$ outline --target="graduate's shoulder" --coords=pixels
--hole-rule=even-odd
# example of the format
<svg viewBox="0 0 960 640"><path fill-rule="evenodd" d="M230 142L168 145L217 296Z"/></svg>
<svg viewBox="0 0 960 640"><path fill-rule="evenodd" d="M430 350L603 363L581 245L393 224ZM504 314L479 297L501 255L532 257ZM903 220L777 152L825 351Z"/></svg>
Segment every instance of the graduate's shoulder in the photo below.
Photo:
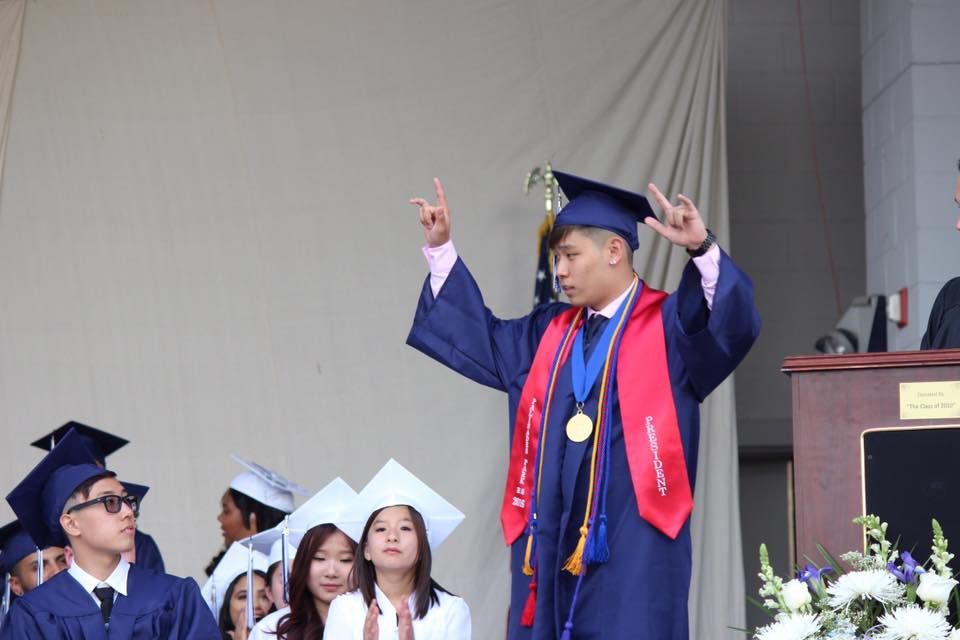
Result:
<svg viewBox="0 0 960 640"><path fill-rule="evenodd" d="M132 564L128 576L128 585L129 597L137 600L140 609L145 610L158 607L174 601L195 596L199 598L199 588L195 580L160 572L147 568Z"/></svg>
<svg viewBox="0 0 960 640"><path fill-rule="evenodd" d="M67 613L79 608L96 608L90 597L67 571L62 571L50 579L14 600L10 610L18 606L34 615L40 613Z"/></svg>

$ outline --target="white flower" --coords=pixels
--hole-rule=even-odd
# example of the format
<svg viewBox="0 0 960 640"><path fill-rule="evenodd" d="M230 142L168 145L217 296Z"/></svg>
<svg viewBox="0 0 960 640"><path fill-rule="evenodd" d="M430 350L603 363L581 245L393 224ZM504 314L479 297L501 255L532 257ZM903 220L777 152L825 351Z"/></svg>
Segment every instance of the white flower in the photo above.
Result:
<svg viewBox="0 0 960 640"><path fill-rule="evenodd" d="M920 581L916 592L918 597L926 603L937 605L942 605L948 602L952 590L958 584L957 580L950 578L945 578L932 572L928 572L920 575Z"/></svg>
<svg viewBox="0 0 960 640"><path fill-rule="evenodd" d="M960 629L953 629L947 639L948 640L960 640Z"/></svg>
<svg viewBox="0 0 960 640"><path fill-rule="evenodd" d="M758 629L755 636L755 640L807 640L820 631L818 616L811 614L782 614L778 615L775 622Z"/></svg>
<svg viewBox="0 0 960 640"><path fill-rule="evenodd" d="M803 606L808 605L813 601L810 592L806 583L795 579L783 584L782 595L787 608L792 612L799 611Z"/></svg>
<svg viewBox="0 0 960 640"><path fill-rule="evenodd" d="M827 591L830 596L829 601L830 606L836 608L845 607L860 599L872 599L885 604L894 601L903 595L903 588L897 582L895 577L889 572L885 570L853 571L839 577L836 582L827 587Z"/></svg>
<svg viewBox="0 0 960 640"><path fill-rule="evenodd" d="M910 605L894 609L892 612L882 615L878 621L883 627L882 632L875 636L876 640L947 640L951 629L944 616L936 612L921 608L917 605Z"/></svg>

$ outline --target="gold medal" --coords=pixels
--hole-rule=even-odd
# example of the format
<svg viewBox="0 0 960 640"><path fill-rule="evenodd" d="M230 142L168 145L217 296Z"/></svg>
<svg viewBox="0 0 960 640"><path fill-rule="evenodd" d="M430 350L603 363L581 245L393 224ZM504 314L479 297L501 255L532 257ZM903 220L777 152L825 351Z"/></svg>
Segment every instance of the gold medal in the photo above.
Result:
<svg viewBox="0 0 960 640"><path fill-rule="evenodd" d="M577 413L569 419L566 425L566 433L568 438L574 442L582 442L591 436L593 429L593 424L592 420L589 416L578 409Z"/></svg>

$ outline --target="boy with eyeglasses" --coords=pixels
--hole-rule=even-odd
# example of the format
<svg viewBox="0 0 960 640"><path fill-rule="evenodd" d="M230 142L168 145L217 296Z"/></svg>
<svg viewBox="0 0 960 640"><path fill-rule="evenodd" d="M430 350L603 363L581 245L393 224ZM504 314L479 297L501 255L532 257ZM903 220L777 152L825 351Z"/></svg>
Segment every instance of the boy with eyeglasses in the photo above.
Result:
<svg viewBox="0 0 960 640"><path fill-rule="evenodd" d="M133 546L140 498L148 488L119 482L114 473L92 464L78 433L70 431L6 498L37 546L44 548L58 541L68 543L75 553L71 567L14 602L0 636L0 640L28 638L56 639L83 638L88 640L166 638L219 640L219 631L194 581L159 573L129 563L120 556Z"/></svg>
<svg viewBox="0 0 960 640"><path fill-rule="evenodd" d="M70 421L31 443L30 445L49 452L71 429L76 431L92 457L94 464L106 469L106 458L128 444L128 440L97 428L75 421ZM157 544L153 537L141 530L138 525L135 535L135 543L133 549L124 555L126 560L165 574L165 565Z"/></svg>

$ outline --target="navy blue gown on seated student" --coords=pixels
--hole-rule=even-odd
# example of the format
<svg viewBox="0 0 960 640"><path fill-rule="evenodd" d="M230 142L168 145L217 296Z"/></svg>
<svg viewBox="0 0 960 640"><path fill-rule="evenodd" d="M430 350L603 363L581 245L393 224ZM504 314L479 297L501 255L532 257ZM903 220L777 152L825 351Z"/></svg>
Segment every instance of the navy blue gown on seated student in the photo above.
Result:
<svg viewBox="0 0 960 640"><path fill-rule="evenodd" d="M138 529L135 534L135 546L136 558L135 563L142 568L147 568L160 573L165 573L165 566L159 549L154 539L150 535L143 532Z"/></svg>
<svg viewBox="0 0 960 640"><path fill-rule="evenodd" d="M127 580L128 596L117 595L110 617L109 632L105 625L99 608L75 578L66 570L13 602L5 625L0 631L0 640L42 639L47 640L105 640L113 638L136 640L156 639L205 640L220 640L220 633L195 581L163 574L131 564Z"/></svg>
<svg viewBox="0 0 960 640"><path fill-rule="evenodd" d="M691 543L688 519L673 540L640 517L626 455L618 389L613 390L609 448L609 487L606 501L609 559L605 564L590 564L577 596L572 638L604 640L686 640L689 634L687 604L691 572ZM721 252L720 269L712 310L707 308L697 267L688 261L678 290L666 298L661 308L667 365L690 487L695 480L699 437L699 403L730 374L746 354L759 331L759 318L753 302L752 284L727 255ZM578 578L560 569L578 541L589 480L589 440L577 444L564 436L564 425L576 410L568 358L558 374L547 431L553 435L545 440L542 489L538 497L539 525L536 552L536 609L532 628L521 625L521 613L530 592L530 579L523 572L526 535L513 542L511 552L512 584L507 637L511 640L558 640L564 629ZM571 307L562 303L543 304L523 318L502 321L486 308L480 290L462 260L458 259L435 299L427 277L407 343L474 381L508 393L511 443L518 402L542 336L553 318ZM583 410L595 416L599 391L594 387ZM711 428L735 428L724 423Z"/></svg>

